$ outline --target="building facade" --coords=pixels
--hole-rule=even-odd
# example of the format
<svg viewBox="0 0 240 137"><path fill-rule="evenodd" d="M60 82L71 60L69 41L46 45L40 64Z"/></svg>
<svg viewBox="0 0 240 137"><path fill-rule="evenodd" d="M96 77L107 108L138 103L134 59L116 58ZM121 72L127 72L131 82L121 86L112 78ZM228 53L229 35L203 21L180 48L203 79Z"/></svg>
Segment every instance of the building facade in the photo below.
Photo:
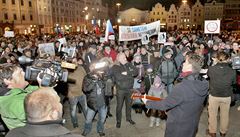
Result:
<svg viewBox="0 0 240 137"><path fill-rule="evenodd" d="M53 33L53 23L52 18L53 20L52 11L52 1L50 0L37 0L37 9L38 17L37 15L38 19L38 24L40 32L41 33Z"/></svg>
<svg viewBox="0 0 240 137"><path fill-rule="evenodd" d="M214 0L210 3L205 3L204 8L205 14L204 16L205 20L212 20L221 19L219 20L223 19L224 5L224 3L219 3Z"/></svg>
<svg viewBox="0 0 240 137"><path fill-rule="evenodd" d="M135 8L131 8L129 9L128 9L124 11L119 11L118 15L118 19L122 20L121 21L120 25L138 25L146 23L148 23L148 19L149 21L148 17L149 15L148 11L143 11Z"/></svg>
<svg viewBox="0 0 240 137"><path fill-rule="evenodd" d="M192 7L192 28L195 29L203 29L204 23L204 6L199 2L201 1L197 0L196 2Z"/></svg>
<svg viewBox="0 0 240 137"><path fill-rule="evenodd" d="M170 7L170 8L167 15L167 29L170 30L176 30L177 28L177 20L178 12L174 4L173 3Z"/></svg>
<svg viewBox="0 0 240 137"><path fill-rule="evenodd" d="M165 7L164 7L159 3L157 3L152 9L149 14L149 22L152 22L160 20L161 28L166 28L168 13L165 9Z"/></svg>
<svg viewBox="0 0 240 137"><path fill-rule="evenodd" d="M192 22L191 17L192 17L191 10L190 6L186 3L182 3L184 4L181 4L178 10L178 18L177 20L178 24L178 28L181 29L185 29L183 30L187 29L190 29L192 24L191 20Z"/></svg>
<svg viewBox="0 0 240 137"><path fill-rule="evenodd" d="M0 22L5 23L12 23L14 27L14 28L10 30L13 30L17 33L26 33L24 34L31 33L35 33L38 31L37 4L36 0L3 0L1 1L0 2L0 11L1 9L0 16ZM5 30L3 30L4 28L1 30L3 34Z"/></svg>

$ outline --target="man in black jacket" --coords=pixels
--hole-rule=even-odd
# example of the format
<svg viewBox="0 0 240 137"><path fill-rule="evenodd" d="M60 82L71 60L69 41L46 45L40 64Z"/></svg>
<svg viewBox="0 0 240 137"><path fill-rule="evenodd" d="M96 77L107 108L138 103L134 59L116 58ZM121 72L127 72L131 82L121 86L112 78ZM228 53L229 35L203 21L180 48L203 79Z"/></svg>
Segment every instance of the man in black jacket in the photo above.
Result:
<svg viewBox="0 0 240 137"><path fill-rule="evenodd" d="M196 134L201 113L203 107L203 103L207 95L208 91L208 81L199 79L198 76L200 70L203 63L201 57L197 55L193 55L187 59L183 65L182 72L183 72L180 76L184 79L174 87L172 92L168 96L167 98L161 101L147 101L146 106L148 108L166 111L169 110L167 113L168 117L166 125L165 137L192 137L196 136ZM146 103L146 98L142 100Z"/></svg>
<svg viewBox="0 0 240 137"><path fill-rule="evenodd" d="M60 99L56 92L51 88L41 88L27 95L24 103L27 120L27 124L23 127L16 128L11 130L7 135L6 137L51 137L81 137L81 135L77 135L71 134L71 132L60 124L62 124L62 106L60 102Z"/></svg>
<svg viewBox="0 0 240 137"><path fill-rule="evenodd" d="M130 124L134 125L136 123L132 120L131 115L131 93L132 95L131 89L133 88L134 78L132 78L138 74L137 68L132 65L132 64L128 62L124 53L119 53L117 57L117 61L120 63L118 65L114 65L112 68L114 80L116 84L117 92L117 96L116 94L117 100L116 116L117 122L116 127L119 128L120 128L121 124L122 113L122 109L124 101L125 99L126 109L126 119Z"/></svg>

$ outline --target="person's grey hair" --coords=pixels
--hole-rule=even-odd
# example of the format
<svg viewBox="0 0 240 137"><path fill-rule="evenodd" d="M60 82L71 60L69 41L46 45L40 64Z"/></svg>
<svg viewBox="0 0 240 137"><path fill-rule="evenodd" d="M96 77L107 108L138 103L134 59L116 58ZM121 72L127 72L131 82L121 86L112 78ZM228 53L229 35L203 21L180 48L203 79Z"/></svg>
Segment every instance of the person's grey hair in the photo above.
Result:
<svg viewBox="0 0 240 137"><path fill-rule="evenodd" d="M61 102L60 101L60 99L56 92L53 88L47 87L43 87L39 89L35 91L34 91L26 96L24 102L24 107L26 115L26 117L28 122L40 122L50 114L53 110L57 109L57 103Z"/></svg>

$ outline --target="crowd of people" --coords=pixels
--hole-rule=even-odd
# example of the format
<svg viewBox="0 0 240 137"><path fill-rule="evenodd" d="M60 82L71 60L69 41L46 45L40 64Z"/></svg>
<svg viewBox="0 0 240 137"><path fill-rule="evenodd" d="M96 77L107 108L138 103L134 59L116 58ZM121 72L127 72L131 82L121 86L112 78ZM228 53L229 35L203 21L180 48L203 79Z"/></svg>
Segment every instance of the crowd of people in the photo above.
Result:
<svg viewBox="0 0 240 137"><path fill-rule="evenodd" d="M196 135L199 119L204 105L204 101L208 103L209 125L207 130L207 134L212 137L216 137L217 133L217 118L218 108L220 108L220 133L221 137L225 137L228 130L230 104L239 99L240 75L239 76L240 63L235 63L235 67L232 65L235 58L240 57L240 34L236 33L224 32L214 35L208 35L194 31L186 33L179 31L167 32L167 43L158 43L156 36L152 36L148 44L142 44L140 40L125 42L120 42L117 40L110 40L107 42L100 42L100 37L94 34L75 33L60 35L51 34L47 35L17 35L12 38L0 37L0 81L1 85L0 92L0 112L2 123L9 132L7 136L12 137L21 135L26 137L29 136L78 136L73 134L61 125L62 121L62 105L66 100L69 101L71 121L74 128L79 127L77 112L81 111L85 119L82 135L86 136L91 132L93 119L98 112L97 131L100 136L105 136L104 129L104 125L107 117L112 117L111 109L116 109L116 128L121 128L122 118L122 110L124 102L126 107L126 121L133 125L138 123L131 118L132 108L137 113L145 112L147 116L150 116L149 125L151 127L160 125L162 120L167 120L167 124L165 137L191 137ZM28 66L33 66L36 60L45 60L53 62L67 62L75 65L76 69L68 68L68 78L75 82L66 82L58 81L56 86L47 87L43 84L43 80L38 74L37 79L37 83L27 79L25 75ZM44 43L54 43L54 54L49 54L39 50L38 45ZM165 98L161 101L156 101L146 100L146 95L153 96L159 98ZM138 98L133 100L131 97L133 94L145 95L143 99ZM116 97L117 103L116 108L111 108L111 100ZM65 38L67 42L63 43L58 39ZM70 53L70 49L74 49L74 54ZM24 56L24 61L18 59ZM53 132L48 129L57 131Z"/></svg>

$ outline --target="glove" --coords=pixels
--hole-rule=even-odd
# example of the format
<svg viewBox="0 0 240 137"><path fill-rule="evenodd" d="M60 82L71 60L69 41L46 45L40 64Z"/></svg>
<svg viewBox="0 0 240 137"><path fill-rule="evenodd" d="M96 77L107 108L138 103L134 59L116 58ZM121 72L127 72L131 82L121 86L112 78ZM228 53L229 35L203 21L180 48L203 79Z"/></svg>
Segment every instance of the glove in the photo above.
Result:
<svg viewBox="0 0 240 137"><path fill-rule="evenodd" d="M146 94L144 94L144 98L141 98L142 101L145 105L147 103L148 99L146 99Z"/></svg>

